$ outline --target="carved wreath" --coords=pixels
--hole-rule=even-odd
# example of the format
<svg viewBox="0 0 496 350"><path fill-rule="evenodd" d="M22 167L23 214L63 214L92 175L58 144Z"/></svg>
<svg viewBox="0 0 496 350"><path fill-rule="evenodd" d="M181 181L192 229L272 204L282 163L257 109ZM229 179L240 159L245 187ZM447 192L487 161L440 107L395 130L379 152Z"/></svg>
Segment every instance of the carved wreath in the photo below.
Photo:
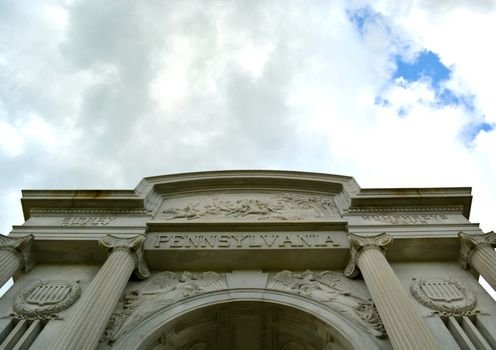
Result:
<svg viewBox="0 0 496 350"><path fill-rule="evenodd" d="M14 311L21 315L30 317L43 316L48 316L64 310L73 305L78 299L80 297L81 291L78 283L74 281L67 281L52 280L48 281L42 281L29 288L25 289L22 293L17 296L14 303ZM45 287L44 300L37 300L36 295L37 291L41 291Z"/></svg>
<svg viewBox="0 0 496 350"><path fill-rule="evenodd" d="M437 278L425 278L415 279L410 288L412 294L418 302L432 309L450 313L460 313L472 310L476 307L476 298L472 292L462 283L451 277L439 277ZM426 287L429 282L437 285Z"/></svg>

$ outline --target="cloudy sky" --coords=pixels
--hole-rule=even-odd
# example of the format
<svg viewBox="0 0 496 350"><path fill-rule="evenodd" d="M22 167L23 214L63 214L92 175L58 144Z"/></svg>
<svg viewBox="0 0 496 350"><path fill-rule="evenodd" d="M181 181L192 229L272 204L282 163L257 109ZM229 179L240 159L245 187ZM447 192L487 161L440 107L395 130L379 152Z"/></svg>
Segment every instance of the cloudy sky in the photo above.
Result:
<svg viewBox="0 0 496 350"><path fill-rule="evenodd" d="M496 100L495 95L496 63L496 7L491 0L345 1L224 1L22 0L0 0L0 233L8 233L12 224L21 224L20 190L31 188L133 188L143 176L190 171L224 169L281 169L322 172L354 176L362 187L472 186L473 190L472 222L479 222L485 231L496 230Z"/></svg>

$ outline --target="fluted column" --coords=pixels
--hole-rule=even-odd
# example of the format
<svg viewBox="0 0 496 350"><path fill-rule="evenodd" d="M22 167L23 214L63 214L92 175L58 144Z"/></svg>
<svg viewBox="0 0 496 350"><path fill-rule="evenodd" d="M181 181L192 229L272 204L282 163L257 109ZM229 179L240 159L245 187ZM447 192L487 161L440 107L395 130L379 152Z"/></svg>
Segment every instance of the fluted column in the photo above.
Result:
<svg viewBox="0 0 496 350"><path fill-rule="evenodd" d="M138 277L143 279L148 277L149 271L143 259L142 249L145 236L141 235L129 238L123 238L110 235L100 241L100 245L107 249L109 253L108 258L83 295L79 303L79 308L74 311L67 320L60 333L51 347L52 350L86 350L95 349L115 308L133 270L135 270Z"/></svg>
<svg viewBox="0 0 496 350"><path fill-rule="evenodd" d="M16 238L0 234L0 287L4 285L13 275L16 272L20 270L27 272L32 268L31 251L31 244L33 239L32 235Z"/></svg>
<svg viewBox="0 0 496 350"><path fill-rule="evenodd" d="M351 248L351 258L345 270L345 274L350 277L356 276L360 270L380 316L394 349L440 349L436 340L422 319L416 312L414 305L406 293L400 282L384 256L385 249L392 241L392 237L384 233L376 236L364 237L352 234L348 236Z"/></svg>
<svg viewBox="0 0 496 350"><path fill-rule="evenodd" d="M496 245L496 232L490 232L485 234L475 235L471 235L461 232L459 233L460 247L460 262L463 268L466 269L470 266L472 267L483 276L486 281L491 285L494 290L496 290L496 253L494 249Z"/></svg>

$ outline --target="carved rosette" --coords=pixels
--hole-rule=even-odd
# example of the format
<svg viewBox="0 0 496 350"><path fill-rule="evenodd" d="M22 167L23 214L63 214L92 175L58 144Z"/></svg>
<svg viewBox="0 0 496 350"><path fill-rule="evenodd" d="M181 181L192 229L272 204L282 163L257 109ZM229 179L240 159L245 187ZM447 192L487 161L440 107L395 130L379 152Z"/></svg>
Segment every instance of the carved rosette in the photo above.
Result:
<svg viewBox="0 0 496 350"><path fill-rule="evenodd" d="M474 252L478 249L484 247L496 247L496 233L492 232L476 235L471 235L461 232L458 234L460 245L460 257L459 261L461 266L465 269L468 269L471 257Z"/></svg>
<svg viewBox="0 0 496 350"><path fill-rule="evenodd" d="M124 251L132 255L135 260L135 274L139 279L144 279L149 278L150 272L146 263L144 259L143 250L143 244L145 240L145 236L141 235L130 237L121 237L108 234L105 238L104 238L99 241L100 246L106 249L108 254L119 250Z"/></svg>
<svg viewBox="0 0 496 350"><path fill-rule="evenodd" d="M0 250L5 250L13 252L18 259L21 267L20 269L24 272L29 272L33 268L34 264L31 255L31 247L34 236L30 235L25 236L16 238L0 234Z"/></svg>
<svg viewBox="0 0 496 350"><path fill-rule="evenodd" d="M429 277L427 278L414 279L410 289L412 294L418 302L432 309L456 315L465 313L474 309L476 305L476 297L463 283L451 277Z"/></svg>
<svg viewBox="0 0 496 350"><path fill-rule="evenodd" d="M344 272L346 276L351 278L355 277L359 274L359 270L357 265L357 261L360 254L367 249L377 249L384 253L388 246L388 245L392 243L393 239L391 236L385 233L382 233L377 235L371 236L360 236L353 234L348 234L348 239L350 243L350 257Z"/></svg>
<svg viewBox="0 0 496 350"><path fill-rule="evenodd" d="M23 316L37 318L49 316L66 309L73 305L77 301L80 296L81 292L78 282L72 281L48 280L50 281L42 281L25 290L15 298L14 309L16 313Z"/></svg>

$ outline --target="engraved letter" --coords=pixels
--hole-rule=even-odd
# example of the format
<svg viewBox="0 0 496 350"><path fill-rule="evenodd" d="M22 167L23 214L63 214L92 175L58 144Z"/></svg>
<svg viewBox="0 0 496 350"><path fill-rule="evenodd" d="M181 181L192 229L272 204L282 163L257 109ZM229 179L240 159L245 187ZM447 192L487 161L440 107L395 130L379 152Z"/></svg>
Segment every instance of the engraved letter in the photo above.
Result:
<svg viewBox="0 0 496 350"><path fill-rule="evenodd" d="M170 238L169 236L165 235L160 235L156 237L155 249L156 248L160 248L162 243L166 243L169 242Z"/></svg>

